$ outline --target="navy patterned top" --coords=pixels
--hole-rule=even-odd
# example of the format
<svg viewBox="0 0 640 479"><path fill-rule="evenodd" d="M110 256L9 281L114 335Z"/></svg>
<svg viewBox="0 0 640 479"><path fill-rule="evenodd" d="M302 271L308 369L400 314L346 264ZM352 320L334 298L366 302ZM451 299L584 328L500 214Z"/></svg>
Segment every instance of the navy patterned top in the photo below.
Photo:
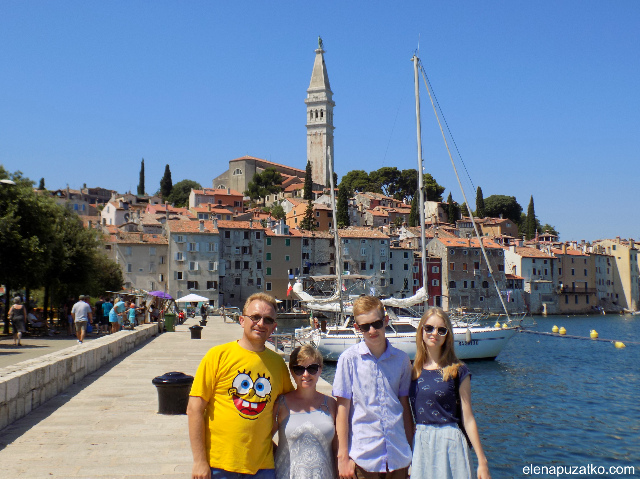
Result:
<svg viewBox="0 0 640 479"><path fill-rule="evenodd" d="M446 383L443 379L441 370L427 370L423 369L419 378L411 382L409 398L416 424L437 425L459 423L461 418L457 417L457 411L455 387L455 378L450 378ZM466 365L461 365L458 370L459 384L468 376L472 376Z"/></svg>

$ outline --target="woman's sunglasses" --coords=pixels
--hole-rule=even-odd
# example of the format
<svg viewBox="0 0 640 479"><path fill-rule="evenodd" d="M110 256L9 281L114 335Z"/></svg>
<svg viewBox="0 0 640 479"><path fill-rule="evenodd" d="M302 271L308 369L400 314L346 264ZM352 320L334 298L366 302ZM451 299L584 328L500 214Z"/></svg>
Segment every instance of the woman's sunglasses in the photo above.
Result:
<svg viewBox="0 0 640 479"><path fill-rule="evenodd" d="M296 365L291 367L291 371L296 375L299 376L303 375L305 370L311 375L316 375L320 369L320 365L318 364L311 364L311 365L304 367L306 366Z"/></svg>
<svg viewBox="0 0 640 479"><path fill-rule="evenodd" d="M438 336L442 336L443 337L447 335L448 331L449 330L445 327L441 327L435 328L434 326L430 325L424 325L423 328L424 333L428 334L432 334L435 330L436 331Z"/></svg>

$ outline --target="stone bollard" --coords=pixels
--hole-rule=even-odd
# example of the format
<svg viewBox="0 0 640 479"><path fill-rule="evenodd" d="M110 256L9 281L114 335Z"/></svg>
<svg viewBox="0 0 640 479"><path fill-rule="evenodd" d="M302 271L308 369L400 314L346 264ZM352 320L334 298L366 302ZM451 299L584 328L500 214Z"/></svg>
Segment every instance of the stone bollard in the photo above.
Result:
<svg viewBox="0 0 640 479"><path fill-rule="evenodd" d="M201 336L202 326L194 325L188 328L191 332L191 339L201 339Z"/></svg>
<svg viewBox="0 0 640 479"><path fill-rule="evenodd" d="M187 406L189 398L189 392L194 378L181 372L170 372L152 379L152 383L157 387L159 403L158 414L175 415L186 414Z"/></svg>

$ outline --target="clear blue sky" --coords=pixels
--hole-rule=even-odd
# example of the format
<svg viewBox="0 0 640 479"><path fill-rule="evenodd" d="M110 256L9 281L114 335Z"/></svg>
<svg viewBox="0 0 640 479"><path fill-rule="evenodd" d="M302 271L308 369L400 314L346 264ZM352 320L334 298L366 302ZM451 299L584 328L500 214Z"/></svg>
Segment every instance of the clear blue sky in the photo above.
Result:
<svg viewBox="0 0 640 479"><path fill-rule="evenodd" d="M175 182L189 178L209 187L213 178L227 169L228 161L247 154L304 169L306 162L305 103L318 35L323 36L326 62L335 101L335 162L340 177L351 169L414 168L416 164L415 116L411 57L420 40L420 55L475 186L482 186L485 198L493 194L514 195L525 210L532 194L539 219L556 227L565 241L619 236L640 238L640 1L428 1L376 2L53 1L1 0L0 5L0 164L10 171L20 170L36 182L44 176L47 188L101 186L122 192L136 189L141 158L145 159L147 192L155 193L167 162ZM426 168L459 202L463 202L423 87L422 94L423 148ZM475 191L466 181L467 193L475 204Z"/></svg>

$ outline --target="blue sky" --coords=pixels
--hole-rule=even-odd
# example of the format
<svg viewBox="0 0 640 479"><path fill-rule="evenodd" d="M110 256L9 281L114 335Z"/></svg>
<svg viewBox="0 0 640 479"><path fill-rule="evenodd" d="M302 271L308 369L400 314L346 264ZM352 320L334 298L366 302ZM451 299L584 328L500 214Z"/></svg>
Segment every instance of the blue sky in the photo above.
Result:
<svg viewBox="0 0 640 479"><path fill-rule="evenodd" d="M383 166L416 167L415 113L411 56L420 43L419 53L472 180L487 197L494 194L514 195L525 210L532 194L539 219L556 227L564 240L591 240L607 237L640 237L640 88L640 1L463 1L341 2L15 1L0 1L0 164L10 171L20 170L35 181L44 176L47 188L98 186L124 191L136 189L141 158L145 159L147 191L156 192L166 163L170 165L174 182L189 178L209 187L213 178L227 169L229 159L250 155L303 169L306 163L305 100L319 34L324 38L326 63L335 101L335 162L339 177L352 169L374 170ZM423 87L422 91L423 154L426 168L459 202L463 201ZM466 193L475 203L475 190L466 179Z"/></svg>

